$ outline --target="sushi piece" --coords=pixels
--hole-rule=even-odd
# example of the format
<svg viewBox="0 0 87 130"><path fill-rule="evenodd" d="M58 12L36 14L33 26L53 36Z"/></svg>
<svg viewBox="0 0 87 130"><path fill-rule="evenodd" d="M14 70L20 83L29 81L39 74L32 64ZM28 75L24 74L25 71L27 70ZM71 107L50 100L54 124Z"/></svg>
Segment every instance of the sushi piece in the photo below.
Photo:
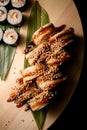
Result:
<svg viewBox="0 0 87 130"><path fill-rule="evenodd" d="M52 23L49 23L45 25L40 28L34 33L32 37L32 41L33 41L35 45L38 45L42 43L47 41L49 37L56 33L56 29Z"/></svg>
<svg viewBox="0 0 87 130"><path fill-rule="evenodd" d="M67 28L69 29L65 29L57 33L49 38L49 43L51 47L52 52L53 51L57 49L58 50L59 50L63 48L69 44L73 42L74 42L75 38L74 40L74 29L72 28Z"/></svg>
<svg viewBox="0 0 87 130"><path fill-rule="evenodd" d="M12 102L14 100L20 95L29 90L30 84L22 84L11 88L10 94L9 95L9 99L8 97L7 102Z"/></svg>
<svg viewBox="0 0 87 130"><path fill-rule="evenodd" d="M24 7L26 3L26 0L11 0L11 3L14 8L20 9Z"/></svg>
<svg viewBox="0 0 87 130"><path fill-rule="evenodd" d="M27 102L30 107L32 110L33 111L39 110L44 107L48 104L49 104L49 101L54 97L54 93L52 92L46 91L44 91L34 97L28 101Z"/></svg>
<svg viewBox="0 0 87 130"><path fill-rule="evenodd" d="M7 18L8 23L10 23L12 25L18 26L16 25L21 26L23 17L21 11L20 11L16 9L12 9L10 10L9 10Z"/></svg>
<svg viewBox="0 0 87 130"><path fill-rule="evenodd" d="M35 87L34 88L32 84L32 88L31 86L30 89L17 97L15 100L15 104L16 102L17 106L20 106L20 104L25 102L26 104L27 100L28 100L32 98L38 94L39 94L41 90Z"/></svg>
<svg viewBox="0 0 87 130"><path fill-rule="evenodd" d="M3 36L3 31L0 27L0 42L2 40Z"/></svg>
<svg viewBox="0 0 87 130"><path fill-rule="evenodd" d="M45 65L41 64L35 64L37 65L33 65L23 69L22 71L21 69L21 72L24 77L27 76L35 76L35 74L43 73L43 72L45 69Z"/></svg>
<svg viewBox="0 0 87 130"><path fill-rule="evenodd" d="M46 43L41 43L41 44L37 46L34 50L26 54L26 58L31 66L32 65L33 65L37 63L40 63L46 59L47 55L46 54L50 49L49 45ZM42 59L42 55L44 55L43 57Z"/></svg>
<svg viewBox="0 0 87 130"><path fill-rule="evenodd" d="M61 83L68 77L62 77L62 74L60 72L56 74L47 74L37 77L36 82L37 85L39 89L44 90L42 91L46 90L50 90L54 88L58 85L60 85L60 83Z"/></svg>
<svg viewBox="0 0 87 130"><path fill-rule="evenodd" d="M23 76L23 82L28 82L26 81L32 80L39 76L43 74L45 70L45 65L41 64L43 65L39 64L37 64L32 66L31 66L27 68L24 68L21 72Z"/></svg>
<svg viewBox="0 0 87 130"><path fill-rule="evenodd" d="M10 0L0 0L0 6L7 6L9 4Z"/></svg>
<svg viewBox="0 0 87 130"><path fill-rule="evenodd" d="M7 29L4 33L3 37L3 41L7 44L12 45L17 45L18 41L17 43L18 39L18 33L14 30L16 29L11 29L13 28L9 29L11 28Z"/></svg>
<svg viewBox="0 0 87 130"><path fill-rule="evenodd" d="M7 17L7 11L5 7L0 7L0 23L5 21Z"/></svg>
<svg viewBox="0 0 87 130"><path fill-rule="evenodd" d="M60 51L56 50L52 53L50 57L47 61L48 66L49 65L53 65L52 66L55 64L59 65L57 66L63 65L61 64L70 59L70 54L66 51L63 49L59 50Z"/></svg>

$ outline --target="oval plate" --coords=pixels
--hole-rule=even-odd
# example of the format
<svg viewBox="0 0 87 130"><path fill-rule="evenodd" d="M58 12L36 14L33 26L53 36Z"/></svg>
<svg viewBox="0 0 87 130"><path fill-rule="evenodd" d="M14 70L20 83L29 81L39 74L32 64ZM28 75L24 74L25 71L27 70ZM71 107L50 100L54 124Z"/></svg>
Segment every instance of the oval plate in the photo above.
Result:
<svg viewBox="0 0 87 130"><path fill-rule="evenodd" d="M50 127L61 114L70 100L73 94L78 83L80 77L83 60L84 48L84 39L83 30L79 14L75 5L73 1L71 0L47 0L38 0L40 4L47 12L50 18L50 20L55 26L59 26L63 24L65 24L69 27L73 27L75 29L75 33L77 37L77 41L75 50L73 55L72 64L70 64L68 71L69 77L67 81L65 83L63 88L62 89L63 95L60 100L49 107L49 108L45 122L43 128L43 130L45 130ZM23 107L19 109L16 108L14 103L10 103L8 104L6 100L7 100L10 88L14 85L15 85L16 78L20 77L20 71L23 67L24 61L24 57L22 53L22 49L23 50L25 46L24 42L25 43L27 31L27 25L26 27L27 20L24 25L21 28L20 32L21 36L20 43L17 48L15 57L10 70L8 77L6 81L0 81L0 130L16 130L14 129L21 130L27 129L32 130L36 130L38 129L33 117L31 111L25 112L23 108ZM30 8L28 11L23 14L26 16L29 14ZM19 61L20 58L20 63Z"/></svg>

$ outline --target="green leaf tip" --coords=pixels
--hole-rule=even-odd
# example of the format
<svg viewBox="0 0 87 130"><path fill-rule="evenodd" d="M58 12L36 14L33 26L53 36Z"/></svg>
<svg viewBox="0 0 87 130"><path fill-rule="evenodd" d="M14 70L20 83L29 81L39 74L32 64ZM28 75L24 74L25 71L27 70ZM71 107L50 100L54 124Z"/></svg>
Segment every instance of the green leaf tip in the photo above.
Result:
<svg viewBox="0 0 87 130"><path fill-rule="evenodd" d="M45 9L40 5L38 1L35 1L32 7L29 18L28 25L27 33L26 46L32 41L32 36L34 32L42 26L50 22L49 17ZM46 108L42 108L41 110L36 111L32 111L33 116L35 120L39 130L42 130L44 123L46 118L47 110ZM28 66L26 60L24 60L24 66L27 67Z"/></svg>

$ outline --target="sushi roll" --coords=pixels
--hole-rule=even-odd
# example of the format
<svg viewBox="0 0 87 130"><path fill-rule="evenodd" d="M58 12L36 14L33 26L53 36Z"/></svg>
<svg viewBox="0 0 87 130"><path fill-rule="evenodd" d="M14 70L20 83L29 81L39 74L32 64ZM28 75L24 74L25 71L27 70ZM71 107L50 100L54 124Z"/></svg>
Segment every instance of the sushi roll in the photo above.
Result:
<svg viewBox="0 0 87 130"><path fill-rule="evenodd" d="M14 8L21 9L25 6L26 2L26 0L11 0L11 3Z"/></svg>
<svg viewBox="0 0 87 130"><path fill-rule="evenodd" d="M5 7L0 7L0 23L5 21L7 17L7 11Z"/></svg>
<svg viewBox="0 0 87 130"><path fill-rule="evenodd" d="M3 36L3 31L0 27L0 42L2 40Z"/></svg>
<svg viewBox="0 0 87 130"><path fill-rule="evenodd" d="M8 23L12 24L10 25L21 26L23 16L22 18L22 14L21 11L20 11L16 9L12 9L10 10L9 10L7 18Z"/></svg>
<svg viewBox="0 0 87 130"><path fill-rule="evenodd" d="M12 29L8 28L4 33L3 38L4 43L8 44L9 45L17 45L18 38L18 34L15 30L15 29L10 28Z"/></svg>
<svg viewBox="0 0 87 130"><path fill-rule="evenodd" d="M7 6L9 4L10 0L0 0L0 6Z"/></svg>
<svg viewBox="0 0 87 130"><path fill-rule="evenodd" d="M33 34L32 39L33 43L36 45L38 45L44 42L47 42L50 36L51 36L56 33L56 29L52 23L49 23L41 27Z"/></svg>

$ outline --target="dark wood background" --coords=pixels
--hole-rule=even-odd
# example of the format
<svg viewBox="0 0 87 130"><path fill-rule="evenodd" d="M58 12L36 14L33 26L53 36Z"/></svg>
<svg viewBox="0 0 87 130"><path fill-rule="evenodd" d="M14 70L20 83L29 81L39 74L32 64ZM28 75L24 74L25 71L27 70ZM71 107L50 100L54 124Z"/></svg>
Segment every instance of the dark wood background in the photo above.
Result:
<svg viewBox="0 0 87 130"><path fill-rule="evenodd" d="M85 0L74 0L75 3L77 8L80 15L80 16L82 23L84 34L84 47L85 45L84 59L82 71L78 85L69 103L61 115L56 121L48 130L77 130L81 129L82 130L86 130L87 128L86 121L87 123L86 114L87 116L86 112L87 100L86 102L87 96L86 98L87 93L86 89L87 85L87 56L86 58L87 54L87 5Z"/></svg>

